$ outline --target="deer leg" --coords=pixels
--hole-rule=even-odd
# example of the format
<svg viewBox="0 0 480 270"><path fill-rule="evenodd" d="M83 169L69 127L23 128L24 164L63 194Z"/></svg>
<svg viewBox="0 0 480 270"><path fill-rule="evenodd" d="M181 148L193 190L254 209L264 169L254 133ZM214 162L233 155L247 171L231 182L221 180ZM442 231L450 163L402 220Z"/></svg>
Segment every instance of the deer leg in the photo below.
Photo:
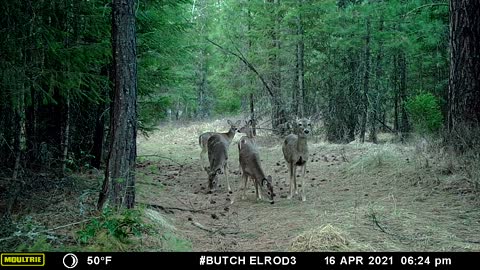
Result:
<svg viewBox="0 0 480 270"><path fill-rule="evenodd" d="M246 198L246 193L248 180L248 176L245 174L244 173L242 177L244 181L244 187L243 191L242 200L245 200Z"/></svg>
<svg viewBox="0 0 480 270"><path fill-rule="evenodd" d="M254 181L256 193L256 196L257 200L261 200L261 196L258 189L258 184L255 178Z"/></svg>
<svg viewBox="0 0 480 270"><path fill-rule="evenodd" d="M306 202L305 186L305 180L306 166L306 162L303 166L302 181L302 201Z"/></svg>
<svg viewBox="0 0 480 270"><path fill-rule="evenodd" d="M288 163L289 179L290 193L287 198L290 199L293 197L293 173L292 175L293 171L292 164L290 163Z"/></svg>
<svg viewBox="0 0 480 270"><path fill-rule="evenodd" d="M224 168L226 178L228 191L231 195L232 193L231 186L230 186L228 174L228 163L225 163Z"/></svg>
<svg viewBox="0 0 480 270"><path fill-rule="evenodd" d="M299 195L298 194L297 186L296 179L297 181L296 176L297 167L294 163L293 168L293 177L294 187L294 191L295 195Z"/></svg>
<svg viewBox="0 0 480 270"><path fill-rule="evenodd" d="M258 197L261 201L262 199L261 188L262 188L260 183L256 180L255 181L256 184L260 190L260 192L258 192Z"/></svg>
<svg viewBox="0 0 480 270"><path fill-rule="evenodd" d="M202 168L203 169L207 168L205 166L205 155L206 151L202 146L202 149L200 153L200 165Z"/></svg>

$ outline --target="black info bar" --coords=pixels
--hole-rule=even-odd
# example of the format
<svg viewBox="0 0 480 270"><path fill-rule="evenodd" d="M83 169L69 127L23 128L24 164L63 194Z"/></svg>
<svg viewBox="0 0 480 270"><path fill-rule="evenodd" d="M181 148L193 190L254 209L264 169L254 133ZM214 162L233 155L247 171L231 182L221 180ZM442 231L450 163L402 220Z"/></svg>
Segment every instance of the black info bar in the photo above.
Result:
<svg viewBox="0 0 480 270"><path fill-rule="evenodd" d="M118 269L126 267L131 268L159 268L169 269L173 267L180 269L464 269L478 264L480 252L337 252L319 252L299 253L277 252L148 252L101 252L97 253L87 252L39 252L35 253L1 253L1 268L7 269L13 265L17 269L27 268L44 269Z"/></svg>

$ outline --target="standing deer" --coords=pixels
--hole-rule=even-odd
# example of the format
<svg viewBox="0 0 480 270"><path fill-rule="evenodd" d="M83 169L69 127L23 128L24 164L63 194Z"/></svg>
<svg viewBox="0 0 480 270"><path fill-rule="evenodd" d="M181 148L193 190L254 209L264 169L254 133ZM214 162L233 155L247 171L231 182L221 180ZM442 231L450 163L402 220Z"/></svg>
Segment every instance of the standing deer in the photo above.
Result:
<svg viewBox="0 0 480 270"><path fill-rule="evenodd" d="M245 125L238 130L238 132L247 135L242 137L238 144L240 147L240 141L245 138L247 138L254 144L256 144L255 139L255 138L252 126L252 120L248 120L250 121L245 121Z"/></svg>
<svg viewBox="0 0 480 270"><path fill-rule="evenodd" d="M205 168L208 173L209 185L209 192L213 192L216 187L218 182L218 174L225 174L229 193L232 193L228 177L228 149L231 142L226 137L221 134L214 134L210 136L207 142L208 156L210 166L209 168Z"/></svg>
<svg viewBox="0 0 480 270"><path fill-rule="evenodd" d="M290 178L290 194L287 199L292 199L294 192L297 196L296 170L298 166L303 167L302 184L302 201L306 201L305 188L305 179L306 165L308 158L308 153L307 136L311 130L311 123L310 119L303 118L299 119L297 118L294 124L294 133L287 136L282 146L282 150L285 160L287 161Z"/></svg>
<svg viewBox="0 0 480 270"><path fill-rule="evenodd" d="M207 132L200 135L199 138L199 144L201 148L200 158L202 166L205 164L204 159L206 151L207 153L208 145L208 141L211 136L215 134L221 135L222 136L228 141L228 145L231 145L230 144L238 130L238 126L240 125L241 121L239 120L234 124L229 120L227 120L227 122L230 126L229 132L223 133Z"/></svg>
<svg viewBox="0 0 480 270"><path fill-rule="evenodd" d="M244 136L238 143L239 155L239 160L242 173L242 177L244 181L244 188L243 192L242 199L246 199L246 194L248 179L251 178L254 182L256 193L257 199L262 199L262 193L267 197L271 204L275 202L273 198L275 195L273 192L272 178L270 175L266 176L261 166L260 161L260 157L257 149L252 139ZM259 186L260 188L260 194L259 191Z"/></svg>

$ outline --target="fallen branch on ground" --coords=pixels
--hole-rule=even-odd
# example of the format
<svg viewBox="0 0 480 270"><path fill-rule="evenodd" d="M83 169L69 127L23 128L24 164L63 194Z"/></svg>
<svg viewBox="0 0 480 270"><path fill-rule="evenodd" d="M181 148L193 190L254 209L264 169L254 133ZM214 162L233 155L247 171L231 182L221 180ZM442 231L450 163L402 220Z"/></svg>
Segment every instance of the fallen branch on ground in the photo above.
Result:
<svg viewBox="0 0 480 270"><path fill-rule="evenodd" d="M194 213L202 213L205 211L203 210L191 209L176 207L168 207L160 205L148 203L143 203L146 205L155 208L157 208L165 212L169 213L173 213L172 209L173 210L186 211Z"/></svg>
<svg viewBox="0 0 480 270"><path fill-rule="evenodd" d="M39 233L44 233L54 231L59 229L68 227L76 225L83 223L84 223L90 220L91 219L86 219L80 221L67 224L56 227L50 229L39 231ZM11 239L16 237L20 237L23 235L16 235L12 236L3 238L0 239L0 242Z"/></svg>
<svg viewBox="0 0 480 270"><path fill-rule="evenodd" d="M205 231L212 233L212 234L219 233L222 235L229 234L236 234L240 233L238 231L230 232L223 231L224 228L222 228L215 230L208 228L201 224L197 222L192 220L191 223L196 227Z"/></svg>
<svg viewBox="0 0 480 270"><path fill-rule="evenodd" d="M167 207L155 204L147 203L140 203L138 204L143 204L154 208L158 208L166 212L169 210L190 211L188 212L197 213L203 213L207 210L228 206L232 204L233 203L227 202L226 203L218 204L213 206L207 207L200 209L192 209L176 207Z"/></svg>
<svg viewBox="0 0 480 270"><path fill-rule="evenodd" d="M150 154L148 155L138 155L137 158L140 157L156 157L169 160L181 166L182 166L184 165L168 157L157 155L159 154Z"/></svg>
<svg viewBox="0 0 480 270"><path fill-rule="evenodd" d="M404 236L389 232L388 232L381 226L376 218L376 215L374 214L372 214L372 220L375 225L384 233L391 236L395 237L400 240L414 241L414 239L410 239Z"/></svg>
<svg viewBox="0 0 480 270"><path fill-rule="evenodd" d="M201 224L197 222L193 221L190 223L196 227L211 233L215 233L215 231L211 229L207 228Z"/></svg>

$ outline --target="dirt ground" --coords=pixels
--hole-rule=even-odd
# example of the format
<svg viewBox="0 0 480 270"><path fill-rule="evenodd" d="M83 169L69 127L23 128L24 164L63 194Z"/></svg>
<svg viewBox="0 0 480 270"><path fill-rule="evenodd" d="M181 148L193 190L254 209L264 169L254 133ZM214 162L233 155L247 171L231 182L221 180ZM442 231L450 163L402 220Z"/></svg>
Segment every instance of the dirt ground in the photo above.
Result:
<svg viewBox="0 0 480 270"><path fill-rule="evenodd" d="M239 172L237 143L241 135L237 134L229 150L229 174L234 194L228 194L225 179L220 177L220 186L214 194L208 194L207 174L201 167L199 155L198 135L205 131L226 131L227 127L225 119L212 122L176 126L172 125L163 126L148 138L140 138L138 143L139 159L137 185L138 203L147 205L162 214L176 229L176 234L190 241L194 251L288 251L296 237L303 232L329 224L345 232L348 238L363 245L363 251L480 251L480 221L479 194L471 191L472 187L461 168L452 165L451 157L417 151L414 145L400 145L386 142L378 145L353 143L346 145L327 144L315 137L309 139L310 158L307 164L306 185L307 202L302 202L299 195L291 200L286 198L289 188L287 169L281 150L282 139L260 131L257 140L265 172L273 177L276 199L275 204L255 200L254 185L250 182L246 200L242 200L240 193L241 181Z"/></svg>

